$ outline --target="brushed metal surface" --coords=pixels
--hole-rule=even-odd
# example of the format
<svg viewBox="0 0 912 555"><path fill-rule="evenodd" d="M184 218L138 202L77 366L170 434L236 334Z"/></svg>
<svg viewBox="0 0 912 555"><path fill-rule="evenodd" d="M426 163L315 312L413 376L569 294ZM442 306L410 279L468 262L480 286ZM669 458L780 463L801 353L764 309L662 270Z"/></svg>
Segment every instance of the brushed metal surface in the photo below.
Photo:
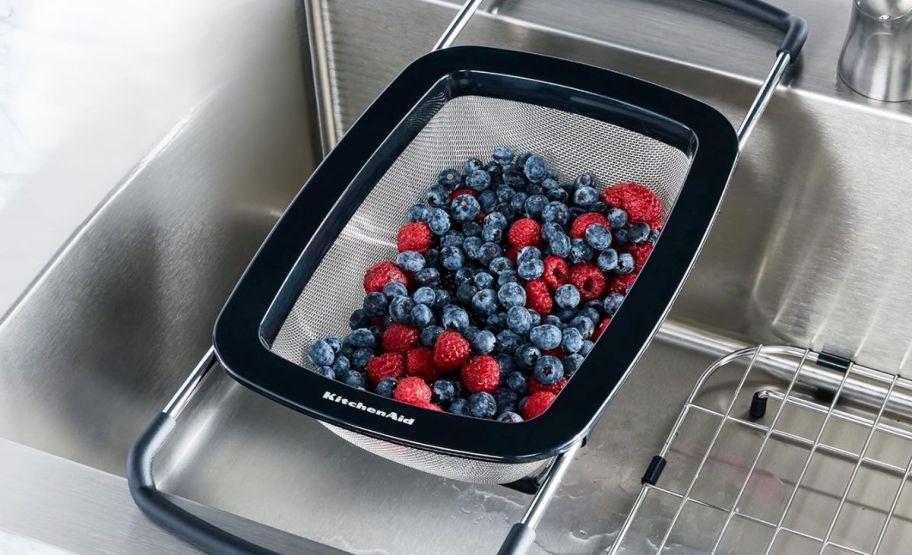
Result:
<svg viewBox="0 0 912 555"><path fill-rule="evenodd" d="M912 100L912 2L907 0L886 2L879 0L855 0L849 29L839 62L839 76L850 87L861 94L874 99L895 102Z"/></svg>

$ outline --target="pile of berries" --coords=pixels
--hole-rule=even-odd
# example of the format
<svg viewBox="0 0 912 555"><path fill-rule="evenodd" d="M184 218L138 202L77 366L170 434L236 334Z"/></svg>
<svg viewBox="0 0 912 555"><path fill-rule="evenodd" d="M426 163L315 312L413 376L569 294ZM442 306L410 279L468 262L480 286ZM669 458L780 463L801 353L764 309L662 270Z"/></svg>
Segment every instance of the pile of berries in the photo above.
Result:
<svg viewBox="0 0 912 555"><path fill-rule="evenodd" d="M316 373L417 407L512 423L530 419L544 412L580 366L620 305L659 237L663 204L648 188L635 183L619 183L598 194L595 177L586 173L563 185L543 157L526 153L517 158L510 148L498 147L488 163L470 158L461 171L446 168L425 194L426 202L413 205L397 235L398 256L372 265L364 275L364 305L350 316L351 335L317 340L307 351Z"/></svg>

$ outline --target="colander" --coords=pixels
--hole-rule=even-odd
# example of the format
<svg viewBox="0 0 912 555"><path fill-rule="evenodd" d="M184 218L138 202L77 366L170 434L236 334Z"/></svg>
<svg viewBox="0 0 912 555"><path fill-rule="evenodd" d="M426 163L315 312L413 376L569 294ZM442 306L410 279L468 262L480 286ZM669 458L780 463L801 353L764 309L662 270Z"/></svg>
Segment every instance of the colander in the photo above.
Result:
<svg viewBox="0 0 912 555"><path fill-rule="evenodd" d="M475 46L447 47L481 2L469 0L432 51L407 67L364 113L308 180L260 249L227 302L215 326L213 347L162 413L156 417L131 451L128 469L131 494L147 516L201 548L216 553L268 553L264 549L218 529L169 502L154 486L151 461L216 357L229 374L249 388L319 420L337 435L375 454L422 471L469 482L507 484L534 493L529 509L505 540L500 553L523 553L534 540L534 530L571 460L649 342L679 290L710 228L740 151L791 61L797 58L807 33L805 21L757 0L714 0L786 33L771 71L738 133L720 113L704 103L650 83L604 69L540 55ZM542 154L561 175L595 174L601 189L614 182L635 181L649 187L665 204L662 236L623 304L588 357L547 411L526 423L508 424L419 409L310 373L305 354L312 341L347 331L348 315L362 304L361 276L372 263L396 256L396 234L409 207L421 198L440 170L488 153L498 146Z"/></svg>

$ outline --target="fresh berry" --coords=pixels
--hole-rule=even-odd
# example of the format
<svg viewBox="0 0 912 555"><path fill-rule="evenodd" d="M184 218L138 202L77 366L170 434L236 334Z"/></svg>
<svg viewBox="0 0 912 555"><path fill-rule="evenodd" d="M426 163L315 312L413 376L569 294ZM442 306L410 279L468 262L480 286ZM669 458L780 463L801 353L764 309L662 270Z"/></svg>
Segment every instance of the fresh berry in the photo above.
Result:
<svg viewBox="0 0 912 555"><path fill-rule="evenodd" d="M318 366L313 368L313 372L317 374L327 378L331 380L335 379L337 374L331 367L327 366Z"/></svg>
<svg viewBox="0 0 912 555"><path fill-rule="evenodd" d="M477 199L472 194L460 194L452 200L450 209L453 220L461 223L473 221L478 217L481 211L481 207Z"/></svg>
<svg viewBox="0 0 912 555"><path fill-rule="evenodd" d="M609 317L613 316L619 308L625 297L623 294L612 292L605 297L603 301L603 310Z"/></svg>
<svg viewBox="0 0 912 555"><path fill-rule="evenodd" d="M585 237L586 230L589 226L598 224L608 228L609 226L608 221L604 215L593 212L587 212L575 218L571 225L569 234L572 239L580 239Z"/></svg>
<svg viewBox="0 0 912 555"><path fill-rule="evenodd" d="M563 202L557 201L551 201L542 209L542 218L544 222L553 222L565 226L568 222L570 215L569 208Z"/></svg>
<svg viewBox="0 0 912 555"><path fill-rule="evenodd" d="M437 380L432 384L433 399L440 403L449 403L455 400L457 395L456 385L452 381L446 380Z"/></svg>
<svg viewBox="0 0 912 555"><path fill-rule="evenodd" d="M523 421L522 417L518 414L514 412L510 411L506 411L497 416L497 421L507 423L519 423Z"/></svg>
<svg viewBox="0 0 912 555"><path fill-rule="evenodd" d="M574 192L573 197L573 202L578 206L585 208L589 208L597 202L599 198L598 194L595 188L588 186L578 187Z"/></svg>
<svg viewBox="0 0 912 555"><path fill-rule="evenodd" d="M488 354L494 351L496 340L494 333L489 330L481 330L470 339L470 343L474 352L478 354Z"/></svg>
<svg viewBox="0 0 912 555"><path fill-rule="evenodd" d="M578 353L574 353L563 358L562 361L564 367L565 379L571 377L581 366L584 360L585 355Z"/></svg>
<svg viewBox="0 0 912 555"><path fill-rule="evenodd" d="M364 374L355 370L351 370L346 373L342 379L344 383L352 387L359 388L363 388L366 382Z"/></svg>
<svg viewBox="0 0 912 555"><path fill-rule="evenodd" d="M459 332L453 331L444 331L438 336L434 346L434 361L436 365L442 369L449 370L456 369L466 362L471 353L471 347L469 343Z"/></svg>
<svg viewBox="0 0 912 555"><path fill-rule="evenodd" d="M434 346L438 337L444 330L441 326L432 325L423 329L420 336L420 341L423 346L430 347Z"/></svg>
<svg viewBox="0 0 912 555"><path fill-rule="evenodd" d="M596 340L599 338L610 323L611 319L609 318L604 318L598 325L592 335L593 339Z"/></svg>
<svg viewBox="0 0 912 555"><path fill-rule="evenodd" d="M546 256L543 262L544 266L543 279L546 285L553 290L568 282L570 269L568 264L561 256Z"/></svg>
<svg viewBox="0 0 912 555"><path fill-rule="evenodd" d="M400 378L405 370L404 359L401 353L386 353L381 355L373 357L368 361L366 369L367 375L371 383L375 385L381 380L385 378Z"/></svg>
<svg viewBox="0 0 912 555"><path fill-rule="evenodd" d="M573 239L571 242L571 247L569 257L570 261L574 264L591 260L594 256L594 252L585 239Z"/></svg>
<svg viewBox="0 0 912 555"><path fill-rule="evenodd" d="M378 381L375 388L375 393L384 397L391 398L394 390L398 384L398 379L389 377L388 378L384 378Z"/></svg>
<svg viewBox="0 0 912 555"><path fill-rule="evenodd" d="M487 289L482 289L473 295L470 302L473 309L477 314L486 316L494 313L497 308L497 294L493 289L485 288Z"/></svg>
<svg viewBox="0 0 912 555"><path fill-rule="evenodd" d="M483 391L492 392L497 388L500 380L500 369L498 363L493 357L486 355L481 355L475 357L463 366L460 375L462 382L468 391L475 393Z"/></svg>
<svg viewBox="0 0 912 555"><path fill-rule="evenodd" d="M442 171L438 174L438 184L449 190L453 190L460 186L463 180L462 175L454 168L450 168Z"/></svg>
<svg viewBox="0 0 912 555"><path fill-rule="evenodd" d="M386 284L392 281L396 281L407 285L407 276L396 266L394 262L386 260L378 262L368 268L363 279L363 285L366 292L381 292Z"/></svg>
<svg viewBox="0 0 912 555"><path fill-rule="evenodd" d="M553 301L544 279L536 279L525 283L526 301L526 306L541 315L545 315L550 313L553 307Z"/></svg>
<svg viewBox="0 0 912 555"><path fill-rule="evenodd" d="M376 343L376 338L367 327L363 328L359 328L353 331L349 336L349 340L354 347L373 347Z"/></svg>
<svg viewBox="0 0 912 555"><path fill-rule="evenodd" d="M613 249L609 248L600 253L596 261L596 264L599 270L603 272L608 272L612 271L617 267L618 261L618 253Z"/></svg>
<svg viewBox="0 0 912 555"><path fill-rule="evenodd" d="M494 393L497 406L497 412L500 413L515 410L518 397L517 393L507 387L500 387Z"/></svg>
<svg viewBox="0 0 912 555"><path fill-rule="evenodd" d="M530 218L524 218L516 221L510 226L507 236L508 241L513 248L520 249L527 246L533 246L538 245L541 241L541 229L539 223Z"/></svg>
<svg viewBox="0 0 912 555"><path fill-rule="evenodd" d="M433 381L440 375L440 370L434 362L434 350L428 347L418 347L410 350L406 353L405 360L405 373L410 376L415 376L423 379L429 382Z"/></svg>
<svg viewBox="0 0 912 555"><path fill-rule="evenodd" d="M532 328L529 334L530 341L537 347L544 350L557 348L560 344L561 340L561 330L556 326L548 324L543 324Z"/></svg>
<svg viewBox="0 0 912 555"><path fill-rule="evenodd" d="M441 323L445 329L454 330L458 332L464 332L469 326L470 320L467 312L459 306L454 304L444 306L441 312Z"/></svg>
<svg viewBox="0 0 912 555"><path fill-rule="evenodd" d="M528 381L528 390L532 393L543 391L556 394L562 390L566 385L568 381L567 377L562 377L557 381L550 384L544 384L533 378ZM566 364L563 364L564 368L566 372Z"/></svg>
<svg viewBox="0 0 912 555"><path fill-rule="evenodd" d="M622 252L624 253L619 254L618 260L618 264L614 271L620 275L625 275L629 274L635 270L635 261L633 257L630 253Z"/></svg>
<svg viewBox="0 0 912 555"><path fill-rule="evenodd" d="M545 412L555 398L556 394L546 391L533 392L529 397L528 396L522 406L521 413L522 417L526 420L530 420Z"/></svg>
<svg viewBox="0 0 912 555"><path fill-rule="evenodd" d="M607 289L608 292L618 293L626 295L629 289L633 284L638 274L634 273L630 273L625 275L616 275L609 279Z"/></svg>
<svg viewBox="0 0 912 555"><path fill-rule="evenodd" d="M431 324L434 320L434 315L432 309L426 305L422 304L415 304L410 313L412 322L415 326L422 329Z"/></svg>
<svg viewBox="0 0 912 555"><path fill-rule="evenodd" d="M483 191L489 188L491 184L491 177L489 173L480 169L474 171L466 177L465 184L474 191Z"/></svg>
<svg viewBox="0 0 912 555"><path fill-rule="evenodd" d="M600 224L592 224L586 228L585 235L586 242L595 250L599 251L603 251L610 248L612 236L608 228Z"/></svg>
<svg viewBox="0 0 912 555"><path fill-rule="evenodd" d="M423 269L426 263L425 258L419 253L415 251L403 251L398 254L395 260L397 266L403 270L409 272L414 273ZM391 284L388 284L383 288L385 289ZM392 283L400 283L398 282L389 282Z"/></svg>
<svg viewBox="0 0 912 555"><path fill-rule="evenodd" d="M658 224L663 210L662 203L651 190L644 186L636 183L624 183L608 187L602 196L604 201L608 206L620 208L627 212L630 222L643 222L653 225Z"/></svg>
<svg viewBox="0 0 912 555"><path fill-rule="evenodd" d="M566 257L571 254L572 246L572 241L569 236L561 232L559 232L554 234L548 242L548 245L552 254L561 257Z"/></svg>
<svg viewBox="0 0 912 555"><path fill-rule="evenodd" d="M316 366L331 366L335 357L333 350L327 341L323 340L318 340L311 345L308 351L308 357Z"/></svg>
<svg viewBox="0 0 912 555"><path fill-rule="evenodd" d="M400 380L393 393L393 398L398 401L416 405L420 403L430 403L432 396L432 390L423 379L416 377L407 377Z"/></svg>
<svg viewBox="0 0 912 555"><path fill-rule="evenodd" d="M569 327L563 330L562 335L561 347L564 352L568 354L572 354L578 352L582 347L582 343L584 339L580 331L573 327Z"/></svg>
<svg viewBox="0 0 912 555"><path fill-rule="evenodd" d="M606 287L606 279L598 267L589 263L581 263L573 266L570 270L569 280L579 291L582 301L585 302L600 298L604 294Z"/></svg>
<svg viewBox="0 0 912 555"><path fill-rule="evenodd" d="M423 253L431 246L432 237L432 233L427 223L423 221L420 221L407 224L400 228L397 234L397 247L399 252L412 251Z"/></svg>
<svg viewBox="0 0 912 555"><path fill-rule="evenodd" d="M557 357L549 355L544 355L537 360L534 365L533 374L536 380L542 384L549 385L557 383L563 376L563 365Z"/></svg>
<svg viewBox="0 0 912 555"><path fill-rule="evenodd" d="M537 361L542 355L541 350L532 344L525 344L518 348L515 355L516 364L524 371L531 371Z"/></svg>
<svg viewBox="0 0 912 555"><path fill-rule="evenodd" d="M524 306L526 302L526 296L525 291L522 286L514 282L507 283L500 287L497 295L501 305L505 308L509 308L515 306Z"/></svg>
<svg viewBox="0 0 912 555"><path fill-rule="evenodd" d="M549 201L545 195L541 194L533 194L526 199L525 204L525 211L528 216L532 218L540 218L543 210Z"/></svg>
<svg viewBox="0 0 912 555"><path fill-rule="evenodd" d="M580 292L574 284L566 284L561 286L555 291L554 298L555 302L560 308L567 309L573 309L580 303L581 297Z"/></svg>
<svg viewBox="0 0 912 555"><path fill-rule="evenodd" d="M525 308L521 306L513 306L507 310L507 325L510 330L520 335L528 333L532 326L532 317L529 311Z"/></svg>
<svg viewBox="0 0 912 555"><path fill-rule="evenodd" d="M631 244L624 247L623 252L631 255L634 261L634 267L636 271L641 270L646 262L654 247L653 243L647 242L639 244Z"/></svg>
<svg viewBox="0 0 912 555"><path fill-rule="evenodd" d="M511 148L503 146L501 146L494 149L492 153L492 159L500 165L505 166L509 164L513 161L515 154Z"/></svg>
<svg viewBox="0 0 912 555"><path fill-rule="evenodd" d="M534 183L540 183L549 176L550 168L543 157L536 155L531 155L526 158L522 167L524 174L528 180Z"/></svg>
<svg viewBox="0 0 912 555"><path fill-rule="evenodd" d="M389 305L389 314L391 322L395 322L407 324L412 322L411 312L415 305L414 301L409 296L400 296L393 298Z"/></svg>
<svg viewBox="0 0 912 555"><path fill-rule="evenodd" d="M429 402L418 401L411 403L414 406L425 409L430 410L437 412L443 412L443 409L439 405Z"/></svg>
<svg viewBox="0 0 912 555"><path fill-rule="evenodd" d="M611 229L620 229L627 225L628 219L628 215L623 209L615 207L608 210L606 214Z"/></svg>
<svg viewBox="0 0 912 555"><path fill-rule="evenodd" d="M651 230L648 224L640 222L642 223L636 223L630 226L628 230L628 236L627 238L630 243L637 244L643 243L647 241Z"/></svg>
<svg viewBox="0 0 912 555"><path fill-rule="evenodd" d="M480 418L488 418L493 417L496 413L497 407L496 400L493 395L488 392L479 392L472 395L468 398L468 411L472 416Z"/></svg>
<svg viewBox="0 0 912 555"><path fill-rule="evenodd" d="M517 393L524 393L528 388L526 377L522 372L516 371L508 373L505 379L505 382L508 387Z"/></svg>
<svg viewBox="0 0 912 555"><path fill-rule="evenodd" d="M442 208L439 207L435 208L431 208L428 212L428 216L427 223L430 230L436 235L444 235L450 228L450 218L448 213ZM447 204L445 200L443 205Z"/></svg>

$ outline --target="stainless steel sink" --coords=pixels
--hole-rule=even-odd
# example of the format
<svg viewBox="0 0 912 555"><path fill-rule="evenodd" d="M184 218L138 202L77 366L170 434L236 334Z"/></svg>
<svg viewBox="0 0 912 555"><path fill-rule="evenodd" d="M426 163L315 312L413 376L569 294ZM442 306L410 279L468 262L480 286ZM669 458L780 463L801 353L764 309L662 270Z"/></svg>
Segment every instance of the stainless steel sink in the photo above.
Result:
<svg viewBox="0 0 912 555"><path fill-rule="evenodd" d="M215 315L250 257L319 159L318 122L305 39L290 27L264 54L264 60L193 113L172 136L127 176L0 325L0 465L16 485L0 495L0 529L74 552L159 553L193 551L154 529L130 504L123 476L126 452L151 415L161 408L206 349ZM644 467L660 448L695 380L717 355L749 342L773 341L836 351L887 371L908 371L911 248L898 227L909 219L904 206L912 107L876 105L854 96L836 81L836 60L849 9L833 12L830 0L780 0L781 4L809 18L813 35L789 90L778 93L745 153L711 240L659 340L648 351L572 467L539 531L539 553L597 553L611 546L637 494ZM357 553L481 553L493 550L523 508L524 495L498 486L480 487L417 473L355 448L313 421L250 392L216 370L182 418L180 430L159 463L160 486L235 530L293 550L308 549L307 538ZM560 55L634 74L703 98L738 122L773 54L771 45L662 2L616 1L610 10L596 9L594 0L579 1L579 11L559 10L547 0L497 1L498 15L474 19L460 40ZM402 66L429 47L454 7L434 0L307 2L323 27L325 42L317 42L317 73L328 79L326 122L341 133ZM288 9L303 31L301 7Z"/></svg>

